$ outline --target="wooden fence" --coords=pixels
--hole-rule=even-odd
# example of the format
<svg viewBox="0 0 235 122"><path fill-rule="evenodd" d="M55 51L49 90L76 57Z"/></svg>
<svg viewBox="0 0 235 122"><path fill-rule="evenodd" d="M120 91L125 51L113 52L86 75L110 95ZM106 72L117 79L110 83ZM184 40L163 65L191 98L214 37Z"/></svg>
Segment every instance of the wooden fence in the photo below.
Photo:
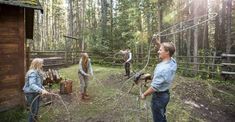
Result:
<svg viewBox="0 0 235 122"><path fill-rule="evenodd" d="M235 54L223 54L219 56L214 55L212 56L177 56L173 57L176 58L178 66L178 71L184 73L182 74L191 75L200 75L207 78L220 77L226 80L229 79L234 79L235 73ZM45 61L44 67L45 69L52 68L59 68L67 66L74 64L78 64L81 52L65 51L32 51L27 53L29 58L29 62L32 58L43 58ZM123 60L122 55L117 53L97 52L88 52L89 55L92 60L92 63L99 64L103 64L115 66L119 66L123 65ZM147 54L133 54L133 58L132 65L142 67L146 65L147 59L148 59ZM150 60L148 66L155 67L155 65L159 62L157 56L156 58L157 54L152 53L150 57ZM193 62L196 57L197 62Z"/></svg>
<svg viewBox="0 0 235 122"><path fill-rule="evenodd" d="M45 69L54 68L54 69L56 68L60 68L65 66L67 61L66 61L65 56L65 54L66 56L65 51L30 51L32 52L27 52L26 59L27 57L27 63L26 61L27 67L28 69L30 62L33 60L31 59L38 58L43 58L44 60L44 67Z"/></svg>

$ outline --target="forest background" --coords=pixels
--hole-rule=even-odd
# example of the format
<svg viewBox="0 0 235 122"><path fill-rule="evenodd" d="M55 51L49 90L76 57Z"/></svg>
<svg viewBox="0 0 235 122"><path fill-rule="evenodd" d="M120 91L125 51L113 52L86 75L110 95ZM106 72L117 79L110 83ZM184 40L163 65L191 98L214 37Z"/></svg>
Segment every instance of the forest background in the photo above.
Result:
<svg viewBox="0 0 235 122"><path fill-rule="evenodd" d="M207 22L193 28L177 33L161 37L161 42L166 39L175 43L177 47L177 55L192 55L196 56L200 51L207 52L218 52L229 53L234 52L235 26L235 11L232 11L235 7L234 1L230 0L41 0L40 2L44 10L43 14L39 11L35 11L34 40L28 41L28 44L31 48L31 50L64 50L66 41L65 35L77 38L78 40L70 42L68 46L72 48L76 46L77 50L102 51L113 52L128 46L132 48L135 53L144 53L147 49L146 45L151 39L153 35L164 30L172 25L182 22L181 27L194 25L201 21L200 19L207 20L213 13L217 13L218 15ZM177 26L176 30L171 29L171 31L175 32L180 29ZM183 23L183 21L193 19L193 21L188 21L187 23Z"/></svg>

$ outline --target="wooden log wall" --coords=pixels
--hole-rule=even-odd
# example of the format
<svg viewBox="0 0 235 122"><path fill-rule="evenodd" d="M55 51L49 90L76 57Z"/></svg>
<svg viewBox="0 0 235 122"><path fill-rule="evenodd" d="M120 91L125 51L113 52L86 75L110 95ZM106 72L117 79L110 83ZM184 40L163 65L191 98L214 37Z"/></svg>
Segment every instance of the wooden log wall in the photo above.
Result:
<svg viewBox="0 0 235 122"><path fill-rule="evenodd" d="M25 64L24 59L25 55L24 51L25 35L24 11L24 9L22 8L4 5L0 5L0 58L0 94L0 111L3 111L16 106L21 105L22 105L24 101L23 100L22 88L24 83Z"/></svg>

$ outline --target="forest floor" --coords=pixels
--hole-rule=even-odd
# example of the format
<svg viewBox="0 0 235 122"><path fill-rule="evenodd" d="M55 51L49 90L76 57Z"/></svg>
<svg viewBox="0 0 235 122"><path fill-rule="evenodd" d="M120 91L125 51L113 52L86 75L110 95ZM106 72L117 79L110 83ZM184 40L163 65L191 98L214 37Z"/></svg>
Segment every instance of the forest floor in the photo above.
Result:
<svg viewBox="0 0 235 122"><path fill-rule="evenodd" d="M90 100L82 101L79 98L79 83L76 75L77 71L76 66L61 70L62 74L67 77L72 75L71 79L75 81L73 85L73 93L69 95L61 95L68 108L69 113L66 112L63 106L59 106L65 111L58 110L60 114L53 117L54 121L58 121L65 122L63 121L86 122L127 122L143 122L152 121L152 118L150 106L150 97L146 100L138 100L139 87L134 87L130 93L126 93L133 83L133 80L128 80L123 75L123 69L119 68L110 68L95 66L94 69L95 77L89 83L88 92L91 96ZM173 86L171 90L171 99L167 108L167 118L169 122L186 122L190 121L223 122L231 122L235 120L235 84L209 80L204 80L193 78L189 78L176 75Z"/></svg>
<svg viewBox="0 0 235 122"><path fill-rule="evenodd" d="M73 66L60 70L60 72L64 78L73 80L73 93L61 95L62 100L59 97L53 98L53 103L50 110L46 107L40 110L39 114L42 116L39 118L40 122L109 122L151 122L152 118L150 104L151 95L145 100L138 100L139 91L139 87L134 87L129 94L127 92L134 80L128 80L123 75L124 70L121 68L110 68L98 66L93 67L95 76L89 83L88 92L91 99L83 101L79 99L79 85L77 73L77 66ZM169 122L231 122L235 120L235 84L230 82L230 83L211 80L204 80L193 78L184 77L176 75L171 91L170 90L171 98L167 108L167 118ZM52 92L59 93L59 85L53 85L53 89ZM25 121L25 118L20 121Z"/></svg>

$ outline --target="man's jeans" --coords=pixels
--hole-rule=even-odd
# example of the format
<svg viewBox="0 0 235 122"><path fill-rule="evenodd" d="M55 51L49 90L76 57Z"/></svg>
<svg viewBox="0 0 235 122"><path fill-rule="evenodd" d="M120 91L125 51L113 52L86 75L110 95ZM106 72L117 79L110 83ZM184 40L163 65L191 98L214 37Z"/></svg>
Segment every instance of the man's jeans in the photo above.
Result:
<svg viewBox="0 0 235 122"><path fill-rule="evenodd" d="M152 97L151 106L153 117L154 122L167 122L165 114L166 110L166 107L169 101L170 97L168 90L167 92L163 92L159 93L156 92L152 94Z"/></svg>
<svg viewBox="0 0 235 122"><path fill-rule="evenodd" d="M35 122L37 120L37 116L39 108L39 105L40 97L38 97L36 96L40 95L37 93L25 93L25 95L27 99L27 103L29 107L29 115L28 122ZM35 97L37 97L37 98L35 100Z"/></svg>

